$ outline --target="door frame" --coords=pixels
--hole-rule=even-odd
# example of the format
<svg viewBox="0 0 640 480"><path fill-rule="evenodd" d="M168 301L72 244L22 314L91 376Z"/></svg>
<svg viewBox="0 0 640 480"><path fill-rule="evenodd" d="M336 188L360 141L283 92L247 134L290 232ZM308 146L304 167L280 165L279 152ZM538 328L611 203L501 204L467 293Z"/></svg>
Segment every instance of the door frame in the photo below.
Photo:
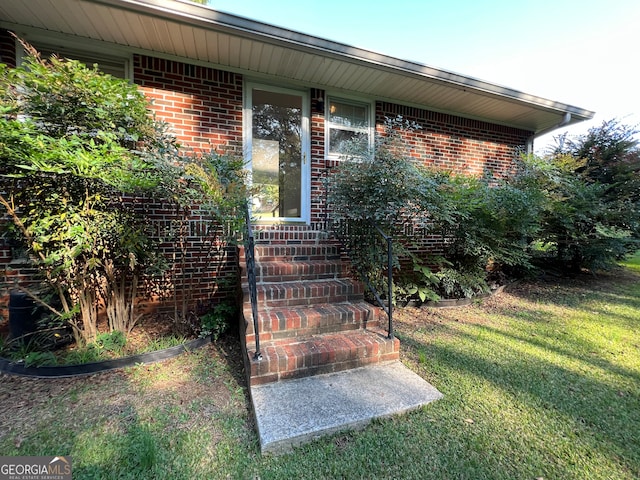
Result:
<svg viewBox="0 0 640 480"><path fill-rule="evenodd" d="M309 224L311 215L311 152L310 105L310 94L308 90L276 86L253 81L245 81L243 91L243 147L245 167L250 172L249 181L250 186L252 182L252 121L253 117L252 113L253 101L252 93L254 89L300 96L302 100L301 151L301 180L300 217L276 217L272 219L260 218L256 223L302 223Z"/></svg>

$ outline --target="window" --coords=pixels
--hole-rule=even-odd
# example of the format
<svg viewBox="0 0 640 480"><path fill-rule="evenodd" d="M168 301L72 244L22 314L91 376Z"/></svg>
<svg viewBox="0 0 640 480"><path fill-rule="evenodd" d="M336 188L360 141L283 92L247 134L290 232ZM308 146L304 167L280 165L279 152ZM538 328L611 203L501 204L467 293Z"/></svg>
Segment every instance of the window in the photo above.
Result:
<svg viewBox="0 0 640 480"><path fill-rule="evenodd" d="M338 159L343 155L345 146L350 142L354 142L363 148L368 148L372 145L371 108L370 104L343 99L329 98L328 105L328 110L326 115L327 121L327 155L329 158Z"/></svg>
<svg viewBox="0 0 640 480"><path fill-rule="evenodd" d="M127 79L132 77L129 72L130 64L130 59L126 56L116 56L99 52L87 51L70 48L63 46L53 46L46 43L32 42L32 45L39 51L43 58L46 58L53 54L82 62L90 68L97 63L100 71L118 78ZM19 43L19 57L25 55Z"/></svg>

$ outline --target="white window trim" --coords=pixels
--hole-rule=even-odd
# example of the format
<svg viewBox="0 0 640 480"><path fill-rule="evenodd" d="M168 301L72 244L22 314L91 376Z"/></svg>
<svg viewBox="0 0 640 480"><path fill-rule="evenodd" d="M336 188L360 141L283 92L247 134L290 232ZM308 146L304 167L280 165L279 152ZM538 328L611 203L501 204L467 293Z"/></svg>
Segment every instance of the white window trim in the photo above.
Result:
<svg viewBox="0 0 640 480"><path fill-rule="evenodd" d="M375 141L375 101L370 99L341 94L335 94L328 92L325 95L325 155L325 159L336 161L340 161L344 159L342 155L330 153L330 130L332 126L329 120L330 116L330 107L331 99L356 105L368 106L369 127L361 128L349 128L339 125L333 125L334 128L349 131L359 131L368 132L369 138L369 148L373 150Z"/></svg>

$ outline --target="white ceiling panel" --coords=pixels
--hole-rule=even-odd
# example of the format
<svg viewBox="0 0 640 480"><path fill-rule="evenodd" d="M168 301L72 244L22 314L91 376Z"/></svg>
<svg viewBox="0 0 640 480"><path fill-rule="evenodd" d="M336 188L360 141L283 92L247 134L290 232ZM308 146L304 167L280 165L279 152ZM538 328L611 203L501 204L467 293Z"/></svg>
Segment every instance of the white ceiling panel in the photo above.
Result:
<svg viewBox="0 0 640 480"><path fill-rule="evenodd" d="M262 78L269 76L275 82L303 84L312 87L350 91L356 94L492 122L536 132L555 126L570 112L572 123L592 118L593 112L454 73L391 57L213 10L191 2L156 0L6 0L0 3L0 26L30 36L62 34L67 42L76 39L79 45L94 40L108 42L119 48L127 47L137 51L147 51L166 56L201 62Z"/></svg>

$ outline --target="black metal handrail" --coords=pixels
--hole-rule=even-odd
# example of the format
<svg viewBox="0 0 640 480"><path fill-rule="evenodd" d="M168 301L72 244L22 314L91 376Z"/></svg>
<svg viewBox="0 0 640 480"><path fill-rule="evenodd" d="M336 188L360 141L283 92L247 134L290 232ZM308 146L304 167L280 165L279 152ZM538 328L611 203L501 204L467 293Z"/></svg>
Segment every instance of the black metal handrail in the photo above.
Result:
<svg viewBox="0 0 640 480"><path fill-rule="evenodd" d="M368 280L367 283L370 289L374 290L376 299L388 316L388 338L394 338L393 323L393 242L392 237L384 233L380 227L375 222L371 221L370 223L385 241L387 245L387 281L388 293L387 291L388 305L385 310L384 304L379 297L379 296Z"/></svg>
<svg viewBox="0 0 640 480"><path fill-rule="evenodd" d="M256 350L254 356L254 360L262 360L262 355L260 345L258 323L257 288L257 283L255 269L255 240L252 226L250 208L247 202L246 211L246 236L244 240L245 248L245 259L247 272L247 276L250 298L252 313L252 317L254 329L255 343Z"/></svg>
<svg viewBox="0 0 640 480"><path fill-rule="evenodd" d="M394 338L393 319L393 305L394 301L393 288L393 241L392 237L386 234L374 221L370 220L368 223L386 243L386 259L387 281L387 299L386 306L379 293L369 280L368 276L356 265L355 266L358 271L359 275L373 296L377 303L385 312L388 318L388 338ZM331 222L333 232L346 250L347 255L353 258L352 248L349 247L349 243L345 237L349 237L350 233L344 234L344 224L339 228L335 228L335 224Z"/></svg>

